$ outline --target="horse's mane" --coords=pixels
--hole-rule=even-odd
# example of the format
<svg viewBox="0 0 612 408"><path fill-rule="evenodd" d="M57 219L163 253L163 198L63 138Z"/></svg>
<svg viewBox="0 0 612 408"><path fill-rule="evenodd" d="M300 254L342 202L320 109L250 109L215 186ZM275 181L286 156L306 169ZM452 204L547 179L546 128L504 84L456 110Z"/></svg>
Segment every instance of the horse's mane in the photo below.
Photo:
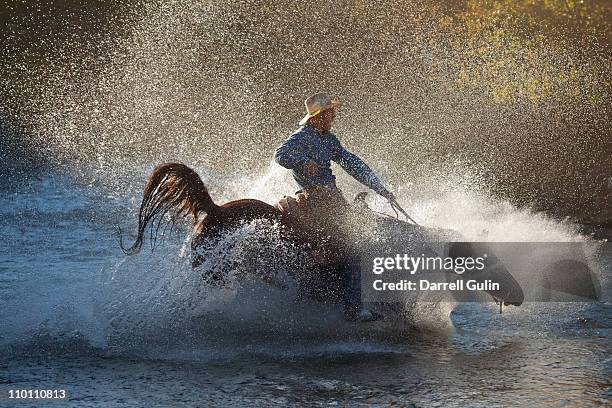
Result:
<svg viewBox="0 0 612 408"><path fill-rule="evenodd" d="M136 240L130 248L124 248L122 237L120 232L120 245L123 251L129 255L136 254L141 250L147 225L151 224L150 240L153 247L159 230L167 213L172 212L178 217L191 215L197 224L200 212L209 213L215 211L218 207L212 200L203 182L197 173L182 163L165 163L156 167L150 175L144 190L143 197L139 212L138 225L138 234Z"/></svg>

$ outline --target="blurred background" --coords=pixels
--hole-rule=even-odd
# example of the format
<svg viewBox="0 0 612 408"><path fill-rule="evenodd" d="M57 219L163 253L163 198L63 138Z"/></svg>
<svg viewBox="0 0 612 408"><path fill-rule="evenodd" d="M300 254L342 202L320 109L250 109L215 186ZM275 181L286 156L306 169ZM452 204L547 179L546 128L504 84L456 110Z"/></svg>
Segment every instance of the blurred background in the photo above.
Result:
<svg viewBox="0 0 612 408"><path fill-rule="evenodd" d="M0 136L0 185L9 189L47 171L65 171L87 185L94 184L119 192L142 190L142 169L167 160L178 160L218 174L265 174L276 145L295 129L303 113L303 99L317 91L326 91L344 102L334 128L344 145L367 160L392 187L428 193L460 184L527 209L584 224L612 223L611 40L611 2L607 0L433 0L323 1L315 2L248 0L199 1L195 0L147 1L96 0L78 1L7 1L0 10Z"/></svg>

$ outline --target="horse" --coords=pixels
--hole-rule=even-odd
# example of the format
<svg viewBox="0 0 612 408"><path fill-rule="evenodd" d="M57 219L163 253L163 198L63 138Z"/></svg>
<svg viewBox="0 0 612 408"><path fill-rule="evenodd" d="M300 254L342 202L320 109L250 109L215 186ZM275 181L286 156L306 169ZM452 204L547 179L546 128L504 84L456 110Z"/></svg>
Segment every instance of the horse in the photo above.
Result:
<svg viewBox="0 0 612 408"><path fill-rule="evenodd" d="M151 226L151 239L153 244L157 237L157 233L167 213L172 213L178 217L191 217L193 221L193 231L191 244L193 269L198 267L204 262L203 253L198 249L221 237L225 232L237 229L246 223L263 220L280 226L281 238L297 245L300 249L321 247L323 243L321 239L308 231L293 217L276 206L254 199L238 199L218 206L212 199L200 176L191 168L181 163L165 163L157 166L148 177L139 211L136 241L128 248L124 247L121 235L120 246L126 255L133 255L141 251L145 238L147 226ZM338 300L342 295L337 291L331 297L321 292L321 287L336 288L343 286L343 266L338 255L340 251L331 249L329 242L325 242L327 259L317 266L324 271L321 275L311 274L309 278L310 293L321 299L328 298ZM215 272L212 276L202 276L206 281L217 285L224 283L224 277ZM329 282L340 283L335 285Z"/></svg>
<svg viewBox="0 0 612 408"><path fill-rule="evenodd" d="M124 248L122 238L119 244L126 254L131 255L138 253L142 249L147 226L151 226L151 241L155 241L160 226L163 222L165 215L171 212L180 217L191 217L193 221L192 256L192 267L196 268L204 262L203 255L198 249L221 236L228 231L237 229L246 223L260 220L264 220L280 225L282 240L288 240L308 248L325 248L332 256L318 265L324 273L310 275L305 284L308 293L316 299L338 302L342 295L336 289L346 285L345 275L349 260L342 256L342 250L308 230L295 217L282 210L282 206L274 206L259 200L251 199L239 199L219 205L214 202L202 180L194 170L181 163L165 163L157 166L148 177L139 211L136 241L128 248ZM415 231L425 236L434 230L403 222L396 219L380 218L378 221L387 237L387 243L398 243L407 236L414 236ZM506 288L500 292L487 292L501 303L519 306L523 300L522 288L504 268L497 276L498 280L505 282ZM464 256L470 252L469 244L462 243L453 249L457 256ZM212 282L223 283L223 276L212 276ZM364 195L358 195L362 200Z"/></svg>

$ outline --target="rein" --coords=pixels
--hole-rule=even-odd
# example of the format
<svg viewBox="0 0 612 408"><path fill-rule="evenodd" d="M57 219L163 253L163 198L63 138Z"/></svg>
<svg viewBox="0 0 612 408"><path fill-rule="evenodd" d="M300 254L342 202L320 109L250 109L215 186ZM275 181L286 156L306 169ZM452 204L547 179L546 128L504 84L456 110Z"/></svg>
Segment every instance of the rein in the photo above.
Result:
<svg viewBox="0 0 612 408"><path fill-rule="evenodd" d="M395 213L395 216L386 213L373 210L369 209L374 213L388 218L400 220L399 219L399 213L400 213L405 216L407 220L408 220L413 224L417 226L421 226L409 216L397 202L396 200L389 200L388 202Z"/></svg>
<svg viewBox="0 0 612 408"><path fill-rule="evenodd" d="M395 211L396 217L397 218L399 219L398 211L403 215L407 218L406 219L413 223L414 225L419 226L421 226L415 221L414 221L398 203L395 199L389 200L390 207Z"/></svg>

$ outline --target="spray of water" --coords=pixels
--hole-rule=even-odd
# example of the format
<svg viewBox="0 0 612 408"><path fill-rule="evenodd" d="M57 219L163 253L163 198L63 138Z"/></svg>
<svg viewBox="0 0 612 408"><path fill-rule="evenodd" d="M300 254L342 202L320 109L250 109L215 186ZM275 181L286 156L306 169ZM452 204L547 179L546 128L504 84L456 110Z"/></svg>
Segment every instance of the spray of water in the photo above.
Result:
<svg viewBox="0 0 612 408"><path fill-rule="evenodd" d="M609 129L609 59L604 46L586 35L577 41L564 31L546 36L533 27L522 27L519 21L494 17L502 14L483 6L394 0L372 3L348 1L297 6L286 0L272 6L265 1L231 2L176 0L125 5L114 30L90 52L84 47L86 58L73 58L76 43L67 41L56 58L46 57L41 71L22 72L23 78L8 83L10 106L20 105L20 120L31 124L34 146L48 151L57 160L115 190L130 191L135 185L133 169L174 158L219 173L264 172L274 146L291 131L301 115L303 99L316 90L327 90L345 101L335 129L347 146L360 153L396 185L432 177L444 178L449 172L478 174L480 184L513 203L587 220L607 220L610 194L607 185L610 147L606 140ZM602 23L607 8L584 9L594 14L590 24ZM14 63L16 69L26 70L28 65ZM508 6L507 13L522 11Z"/></svg>
<svg viewBox="0 0 612 408"><path fill-rule="evenodd" d="M205 248L205 263L196 270L191 269L190 223L178 224L176 232L166 232L153 253L146 247L138 256L123 258L115 236L102 233L105 229L99 220L92 224L74 215L95 203L116 212L116 204L90 202L71 187L68 192L81 199L73 199L74 208L43 206L42 219L56 220L58 211L67 213L66 220L77 220L73 228L57 232L54 238L67 251L79 252L77 248L84 246L86 251L115 249L115 253L95 262L76 263L74 275L69 273L70 261L58 264L62 285L58 287L53 276L43 279L39 277L21 287L19 298L2 305L9 314L2 318L10 329L4 332L2 342L10 344L23 342L33 335L37 345L44 338L84 342L109 352L172 358L205 359L221 357L241 352L248 346L265 353L284 342L295 345L309 338L308 351L314 345L328 351L355 345L346 342L380 338L409 338L414 326L429 330L447 330L452 327L449 316L455 305L447 301L436 304L415 302L407 298L411 312L403 327L398 319L385 326L357 326L344 322L340 306L324 305L301 298L290 273L309 264L304 254L276 240L277 234L271 226L263 230L256 225L247 225ZM509 204L459 187L452 182L446 192L436 197L400 194L398 199L406 204L406 209L424 225L453 228L469 239L481 240L482 229L488 229L488 240L533 241L541 240L562 241L584 240L572 227L529 212L518 210ZM261 180L234 177L224 195L229 198L252 187L253 195L271 202L277 191L292 187L286 173L273 167ZM228 283L222 287L210 286L202 276L216 271L226 274ZM134 228L139 200L121 204L132 220L130 226ZM370 200L371 207L379 211L389 211L382 200ZM19 205L25 212L29 207L29 200L25 199ZM274 284L262 281L265 275L271 276ZM42 262L53 252L41 252ZM78 239L72 244L73 231L78 231ZM522 309L509 311L520 316ZM375 342L366 346L378 350ZM57 195L57 185L49 190Z"/></svg>
<svg viewBox="0 0 612 408"><path fill-rule="evenodd" d="M29 145L44 152L76 179L100 193L102 201L118 203L116 207L98 206L99 212L112 213L112 223L124 225L133 219L147 172L160 161L179 160L196 168L218 202L249 195L271 203L295 190L287 171L269 163L274 146L290 132L302 115L302 99L317 90L327 90L345 101L334 129L345 145L368 160L391 187L409 212L420 224L454 229L476 241L486 229L490 241L570 241L583 239L573 226L537 212L574 215L582 220L609 220L610 191L606 188L610 158L609 133L609 55L602 54L598 44L586 41L579 50L568 41L527 40L520 34L487 30L475 34L461 16L469 10L435 6L437 2L384 1L371 4L350 1L316 4L276 2L274 7L264 1L224 2L176 0L133 3L121 24L77 58L70 40L56 57L43 58L43 70L30 70L26 60L8 59L17 78L5 82L8 117L27 124ZM307 313L285 308L286 295L269 288L231 288L226 291L203 292L200 276L191 270L187 254L170 247L88 272L98 277L94 304L85 301L85 313L100 324L86 327L76 316L68 326L86 334L95 343L126 349L167 329L169 333L181 326L187 340L223 330L225 318L234 313L233 321L248 318L250 310L271 318L259 326L298 327L302 330L309 324L285 324L287 320L326 315L322 309ZM42 321L56 321L58 309L67 321L79 314L55 307L64 300L60 295L39 306ZM350 197L359 187L339 171L339 181ZM449 310L443 310L424 321L448 321ZM371 203L378 211L388 211L383 200L372 198ZM42 323L35 318L19 335ZM295 311L281 317L274 312L288 310ZM177 337L159 335L161 343Z"/></svg>

